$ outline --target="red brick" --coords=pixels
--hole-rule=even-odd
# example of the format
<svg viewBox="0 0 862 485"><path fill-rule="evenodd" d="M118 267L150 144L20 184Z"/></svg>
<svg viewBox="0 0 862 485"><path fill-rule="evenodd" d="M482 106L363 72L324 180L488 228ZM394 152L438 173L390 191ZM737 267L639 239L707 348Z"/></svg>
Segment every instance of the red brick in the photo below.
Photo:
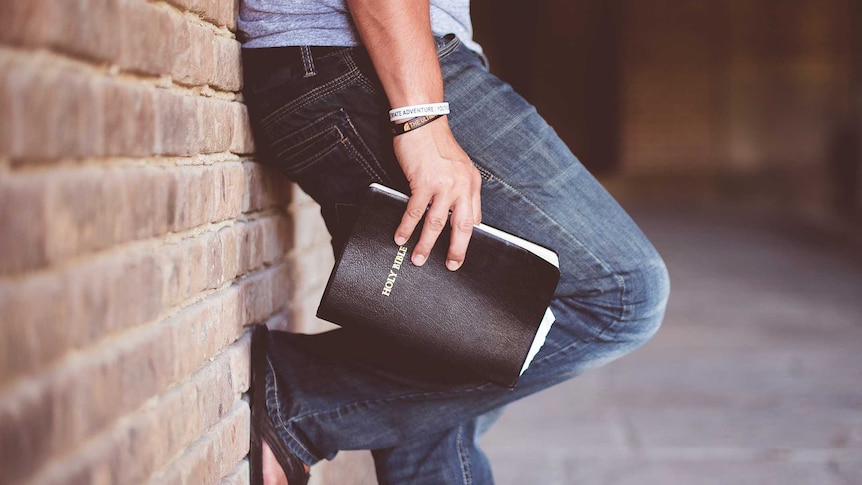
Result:
<svg viewBox="0 0 862 485"><path fill-rule="evenodd" d="M214 58L215 66L213 75L210 84L217 89L228 91L239 91L242 85L241 72L241 46L239 42L234 39L222 37L214 37Z"/></svg>
<svg viewBox="0 0 862 485"><path fill-rule="evenodd" d="M164 201L169 193L167 184L171 174L163 170L153 169L111 169L88 168L84 169L66 169L38 175L48 198L48 218L33 223L46 225L49 261L61 261L73 256L111 246L118 243L166 232L168 215Z"/></svg>
<svg viewBox="0 0 862 485"><path fill-rule="evenodd" d="M174 325L172 339L176 352L174 362L175 368L178 375L188 375L200 366L204 362L236 339L241 332L242 324L247 323L242 317L242 305L239 292L233 288L224 292L216 302L196 306L175 319L178 324Z"/></svg>
<svg viewBox="0 0 862 485"><path fill-rule="evenodd" d="M117 38L121 35L119 18L120 14L117 0L81 0L77 2L64 2L63 5L70 7L69 11L61 12L61 24L54 26L61 32L56 37L58 50L101 60L107 60L116 58L119 52ZM48 2L53 9L57 9L56 2Z"/></svg>
<svg viewBox="0 0 862 485"><path fill-rule="evenodd" d="M70 257L112 246L119 243L160 235L168 231L183 231L206 223L221 221L239 216L243 200L243 167L240 163L227 162L201 167L188 167L171 169L143 168L115 169L87 168L57 170L52 172L4 178L0 184L10 188L2 194L11 203L2 207L19 209L1 213L4 221L22 230L16 239L3 233L2 244L11 248L23 242L34 245L20 248L9 254L25 255L2 263L6 271L37 267L41 264L62 261Z"/></svg>
<svg viewBox="0 0 862 485"><path fill-rule="evenodd" d="M156 119L156 138L157 144L155 153L161 155L180 155L187 156L199 153L201 143L197 136L199 132L197 111L196 100L192 97L161 90L155 95Z"/></svg>
<svg viewBox="0 0 862 485"><path fill-rule="evenodd" d="M152 478L152 482L168 485L173 484L214 484L220 482L222 478L230 474L248 452L250 410L245 402L237 402L225 417L186 450L183 454L156 476Z"/></svg>
<svg viewBox="0 0 862 485"><path fill-rule="evenodd" d="M163 304L168 307L181 303L205 290L218 288L234 278L237 270L236 259L236 236L228 228L216 233L207 233L185 240L178 244L165 247L160 252L159 266L162 271L162 284L157 290L161 292Z"/></svg>
<svg viewBox="0 0 862 485"><path fill-rule="evenodd" d="M233 91L239 88L239 54L237 41L216 33L211 29L184 18L179 12L141 0L69 0L58 7L58 3L48 0L14 0L2 4L0 14L0 41L24 46L43 47L78 57L117 64L125 70L153 75L169 74L181 84L196 85L210 84L218 88ZM222 23L231 23L235 3L230 0L226 2L214 1L203 9L218 15Z"/></svg>
<svg viewBox="0 0 862 485"><path fill-rule="evenodd" d="M0 225L3 229L0 233L0 274L15 272L31 267L44 265L47 261L47 229L44 223L48 218L47 205L47 195L38 181L31 178L4 176L0 178Z"/></svg>
<svg viewBox="0 0 862 485"><path fill-rule="evenodd" d="M90 437L102 432L118 418L134 410L150 398L164 393L169 386L185 378L235 340L242 332L242 325L252 322L241 317L262 314L274 303L272 289L284 273L271 270L246 281L244 289L230 288L181 312L167 320L105 342L81 355L66 360L49 372L9 388L0 403L0 433L5 439L22 440L28 445L0 455L0 465L4 470L11 469L16 476L25 476L32 473L49 457L61 454ZM252 300L242 294L266 289L266 297ZM39 435L23 437L33 429L40 430ZM32 425L38 421L46 422L44 426Z"/></svg>
<svg viewBox="0 0 862 485"><path fill-rule="evenodd" d="M80 318L78 310L79 306L72 297L72 291L63 275L41 274L23 281L0 283L0 309L7 323L0 327L0 350L0 387L20 376L51 365L56 358L74 346L76 342L90 336L81 332Z"/></svg>
<svg viewBox="0 0 862 485"><path fill-rule="evenodd" d="M13 117L11 112L15 103L15 98L18 93L13 92L13 84L9 74L12 64L9 60L0 55L0 105L4 106L4 110L0 110L0 156L5 156L13 153L16 138L20 138L19 129L19 125Z"/></svg>
<svg viewBox="0 0 862 485"><path fill-rule="evenodd" d="M226 152L230 150L233 137L234 124L232 103L204 98L195 98L198 109L196 116L201 121L198 126L200 131L197 135L198 139L204 141L199 153L207 153Z"/></svg>
<svg viewBox="0 0 862 485"><path fill-rule="evenodd" d="M286 241L290 231L287 221L283 216L273 216L242 223L237 225L238 258L239 256L238 270L241 274L258 269L264 265L272 264L283 259L286 249Z"/></svg>
<svg viewBox="0 0 862 485"><path fill-rule="evenodd" d="M24 140L25 146L52 146L51 152L66 158L75 158L84 156L90 153L101 151L103 143L102 132L94 128L102 125L101 121L103 114L98 108L98 93L93 90L93 86L85 76L73 74L69 71L58 70L54 76L43 78L44 84L31 87L31 100L36 96L46 98L51 105L42 107L44 111L30 111L39 118L37 122L31 125L31 129L26 132L28 136ZM40 126L49 127L50 131L40 130Z"/></svg>
<svg viewBox="0 0 862 485"><path fill-rule="evenodd" d="M156 125L154 100L156 92L152 89L120 83L104 78L94 78L91 82L99 94L103 114L104 126L94 128L104 133L104 150L92 154L112 156L134 156L139 157L153 154L156 145L155 132Z"/></svg>
<svg viewBox="0 0 862 485"><path fill-rule="evenodd" d="M0 111L0 151L19 160L65 158L85 156L114 155L142 156L153 154L154 138L153 90L101 76L88 76L79 70L57 66L44 59L32 63L17 57L5 61L0 72L0 98L9 98L9 109ZM13 134L3 143L3 133L11 130Z"/></svg>
<svg viewBox="0 0 862 485"><path fill-rule="evenodd" d="M179 16L167 9L157 7L149 3L136 0L121 0L123 28L118 40L121 47L117 62L124 68L152 75L170 74L175 61L176 54L189 45L189 30L185 21Z"/></svg>
<svg viewBox="0 0 862 485"><path fill-rule="evenodd" d="M254 150L254 142L249 123L247 107L243 104L239 103L233 103L234 115L234 121L233 138L231 146L231 152L241 154L251 154Z"/></svg>
<svg viewBox="0 0 862 485"><path fill-rule="evenodd" d="M12 399L7 395L0 394L0 451L0 467L3 471L3 478L6 483L20 483L43 463L49 454L51 446L49 437L54 426L52 412L57 405L55 389L45 386L26 386Z"/></svg>
<svg viewBox="0 0 862 485"><path fill-rule="evenodd" d="M218 16L227 28L232 31L236 31L237 23L239 0L223 0L220 4L220 8Z"/></svg>
<svg viewBox="0 0 862 485"><path fill-rule="evenodd" d="M285 306L293 297L294 288L287 265L281 264L264 270L242 280L238 287L239 292L240 310L242 316L241 321L246 322L261 322Z"/></svg>
<svg viewBox="0 0 862 485"><path fill-rule="evenodd" d="M7 1L0 3L0 38L4 43L17 44L23 44L25 40L45 42L50 39L54 26L60 23L61 12L57 9L50 9L47 1L32 0L30 1L18 0Z"/></svg>
<svg viewBox="0 0 862 485"><path fill-rule="evenodd" d="M238 4L237 0L167 0L171 3L182 9L190 11L199 15L204 19L219 26L224 26L234 31L236 27L236 13Z"/></svg>
<svg viewBox="0 0 862 485"><path fill-rule="evenodd" d="M162 89L149 88L99 75L91 76L77 69L56 66L43 56L34 61L17 56L0 60L0 100L7 100L7 109L0 111L0 155L7 155L19 160L104 156L194 155L200 153L226 152L242 146L245 134L233 133L243 125L236 119L243 114L242 105L238 103L182 94Z"/></svg>
<svg viewBox="0 0 862 485"><path fill-rule="evenodd" d="M237 274L238 269L237 252L237 244L235 230L231 228L225 228L218 233L211 236L204 247L204 258L200 263L206 270L206 275L204 279L204 284L207 289L216 288L234 279Z"/></svg>
<svg viewBox="0 0 862 485"><path fill-rule="evenodd" d="M50 0L8 0L0 4L0 41L21 45L52 48L59 51L101 60L108 60L116 57L119 49L117 41L119 34L119 11L116 0L81 0L58 3Z"/></svg>
<svg viewBox="0 0 862 485"><path fill-rule="evenodd" d="M1 75L8 76L5 86L12 92L13 104L1 116L9 116L13 122L19 125L10 155L15 158L22 157L36 158L52 156L76 157L87 153L91 146L98 143L98 139L94 140L92 128L100 115L92 106L94 100L84 77L69 69L46 65L39 68L27 65L18 58L9 62L8 70Z"/></svg>
<svg viewBox="0 0 862 485"><path fill-rule="evenodd" d="M62 276L70 287L69 296L73 310L69 316L70 323L81 322L70 326L77 330L75 339L71 343L77 346L84 346L112 333L134 327L155 318L165 305L170 303L164 299L161 290L164 278L163 273L164 256L154 251L144 249L133 253L98 259L78 270L71 269ZM48 338L49 329L42 322L43 338Z"/></svg>
<svg viewBox="0 0 862 485"><path fill-rule="evenodd" d="M0 72L0 78L3 78L2 88L6 91L3 96L11 101L4 110L0 110L0 118L4 118L3 125L11 126L14 131L6 155L17 158L23 156L29 147L38 156L53 148L54 140L48 138L58 130L50 124L48 118L55 109L50 97L45 95L50 86L50 82L44 79L49 76L56 77L57 67L47 66L42 70L23 63L19 57L0 58L3 68ZM65 89L72 89L74 83Z"/></svg>
<svg viewBox="0 0 862 485"><path fill-rule="evenodd" d="M233 91L238 89L240 64L238 44L236 40L216 34L212 29L190 21L174 10L143 2L125 0L122 12L125 23L121 38L122 49L118 61L122 67L152 75L169 74L177 83L193 86L209 84L217 88Z"/></svg>
<svg viewBox="0 0 862 485"><path fill-rule="evenodd" d="M296 188L287 178L274 168L259 163L243 162L246 186L242 212L252 212L275 208L281 208L286 206Z"/></svg>
<svg viewBox="0 0 862 485"><path fill-rule="evenodd" d="M50 273L45 272L20 279L12 283L0 283L0 314L5 315L10 323L0 327L0 348L4 349L0 358L0 386L14 378L48 368L68 350L87 346L106 336L150 321L161 312L206 290L219 288L236 277L238 260L236 228L225 228L220 231L207 233L156 248L140 247L130 252L117 253L64 267L62 271Z"/></svg>
<svg viewBox="0 0 862 485"><path fill-rule="evenodd" d="M197 174L199 192L204 198L205 221L216 222L236 217L241 213L243 194L245 188L243 168L241 164L232 162L223 162L209 167Z"/></svg>
<svg viewBox="0 0 862 485"><path fill-rule="evenodd" d="M181 384L156 399L153 404L137 411L84 448L51 464L35 480L44 484L78 483L97 483L100 476L110 478L110 483L141 483L160 469L208 429L217 424L237 403L241 393L248 388L248 338L244 338L227 349Z"/></svg>
<svg viewBox="0 0 862 485"><path fill-rule="evenodd" d="M192 25L179 17L173 16L175 23L172 27L172 31L184 31L188 42L168 44L173 48L165 52L165 56L172 60L170 71L163 71L170 73L178 83L188 85L197 85L211 83L215 75L216 54L215 47L217 37L210 30L196 25Z"/></svg>
<svg viewBox="0 0 862 485"><path fill-rule="evenodd" d="M157 253L146 251L135 255L123 256L71 268L60 274L41 274L14 285L6 284L0 287L0 308L14 323L3 328L4 342L9 342L8 362L4 363L3 381L18 374L48 365L67 349L86 344L112 331L139 324L153 317L164 306L170 306L207 288L214 288L233 277L235 255L223 256L222 237L211 235L201 241L195 241ZM196 272L198 277L181 276ZM40 304L45 300L52 301L51 305ZM202 252L200 246L210 246ZM66 324L57 326L58 320ZM30 346L21 346L28 341Z"/></svg>
<svg viewBox="0 0 862 485"><path fill-rule="evenodd" d="M158 91L155 98L156 116L156 133L157 145L155 153L162 155L192 155L200 153L210 153L230 150L233 138L234 122L234 103L200 97L186 96L167 91Z"/></svg>
<svg viewBox="0 0 862 485"><path fill-rule="evenodd" d="M233 146L237 112L236 103L180 94L166 90L148 88L106 77L88 75L76 69L58 67L43 59L34 63L17 57L0 60L0 98L9 100L8 109L0 111L0 155L7 155L19 160L46 159L109 155L113 156L188 155L229 151Z"/></svg>

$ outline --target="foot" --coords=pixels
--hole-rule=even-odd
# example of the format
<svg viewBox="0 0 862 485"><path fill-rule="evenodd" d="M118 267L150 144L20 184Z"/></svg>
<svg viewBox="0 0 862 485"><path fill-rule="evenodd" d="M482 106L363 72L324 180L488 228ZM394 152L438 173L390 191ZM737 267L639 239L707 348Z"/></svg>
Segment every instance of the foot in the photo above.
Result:
<svg viewBox="0 0 862 485"><path fill-rule="evenodd" d="M265 440L262 440L262 468L264 484L267 485L289 485L285 474L275 455ZM309 472L309 466L304 464L305 471Z"/></svg>
<svg viewBox="0 0 862 485"><path fill-rule="evenodd" d="M265 485L289 485L285 474L277 460L275 455L265 440L262 440L262 464L263 480Z"/></svg>

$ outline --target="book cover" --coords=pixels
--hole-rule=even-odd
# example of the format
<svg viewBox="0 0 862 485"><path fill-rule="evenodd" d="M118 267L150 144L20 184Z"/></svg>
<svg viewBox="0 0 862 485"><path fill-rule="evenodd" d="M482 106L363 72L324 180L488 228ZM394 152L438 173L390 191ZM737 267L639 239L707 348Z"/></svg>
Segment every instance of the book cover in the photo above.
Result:
<svg viewBox="0 0 862 485"><path fill-rule="evenodd" d="M475 226L464 263L458 271L450 272L444 265L448 248L449 227L441 234L426 263L421 268L410 264L410 254L419 236L418 227L411 239L401 247L392 239L407 205L407 196L378 184L372 184L365 195L352 231L333 269L317 312L318 317L341 326L358 326L386 337L388 341L443 360L466 373L512 389L539 348L553 321L553 316L548 307L560 276L557 257L553 251L499 230L481 224Z"/></svg>

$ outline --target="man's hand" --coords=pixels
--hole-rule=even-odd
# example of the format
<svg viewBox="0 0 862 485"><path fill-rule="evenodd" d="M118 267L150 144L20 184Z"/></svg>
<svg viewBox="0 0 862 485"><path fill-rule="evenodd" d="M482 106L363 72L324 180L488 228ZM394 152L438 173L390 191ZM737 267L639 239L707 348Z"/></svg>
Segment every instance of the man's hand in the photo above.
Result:
<svg viewBox="0 0 862 485"><path fill-rule="evenodd" d="M451 215L452 234L446 264L449 269L457 270L463 262L474 224L480 221L480 175L450 132L448 118L444 117L415 130L394 138L395 155L411 187L411 196L405 213L395 235L395 241L401 244L409 238L430 204L418 243L410 257L415 265L424 265L435 242ZM353 20L368 51L392 108L444 101L443 79L431 30L429 0L347 0Z"/></svg>
<svg viewBox="0 0 862 485"><path fill-rule="evenodd" d="M404 244L414 231L421 218L425 216L419 240L412 253L411 260L417 266L424 264L432 248L447 222L451 223L451 236L446 264L449 270L457 270L463 263L473 227L481 221L481 207L480 198L481 178L479 173L451 133L447 118L443 117L415 130L396 137L394 141L395 154L410 185L411 194L406 211L395 234L395 242L400 245Z"/></svg>

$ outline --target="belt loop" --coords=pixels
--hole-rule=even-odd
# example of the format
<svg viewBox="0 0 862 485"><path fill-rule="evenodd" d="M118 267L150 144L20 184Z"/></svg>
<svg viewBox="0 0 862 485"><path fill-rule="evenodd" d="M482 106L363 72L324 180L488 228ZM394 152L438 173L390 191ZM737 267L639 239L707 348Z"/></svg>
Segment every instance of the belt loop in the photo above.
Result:
<svg viewBox="0 0 862 485"><path fill-rule="evenodd" d="M305 73L304 77L311 77L317 74L316 72L311 51L311 46L304 45L300 47L303 64L305 69Z"/></svg>

